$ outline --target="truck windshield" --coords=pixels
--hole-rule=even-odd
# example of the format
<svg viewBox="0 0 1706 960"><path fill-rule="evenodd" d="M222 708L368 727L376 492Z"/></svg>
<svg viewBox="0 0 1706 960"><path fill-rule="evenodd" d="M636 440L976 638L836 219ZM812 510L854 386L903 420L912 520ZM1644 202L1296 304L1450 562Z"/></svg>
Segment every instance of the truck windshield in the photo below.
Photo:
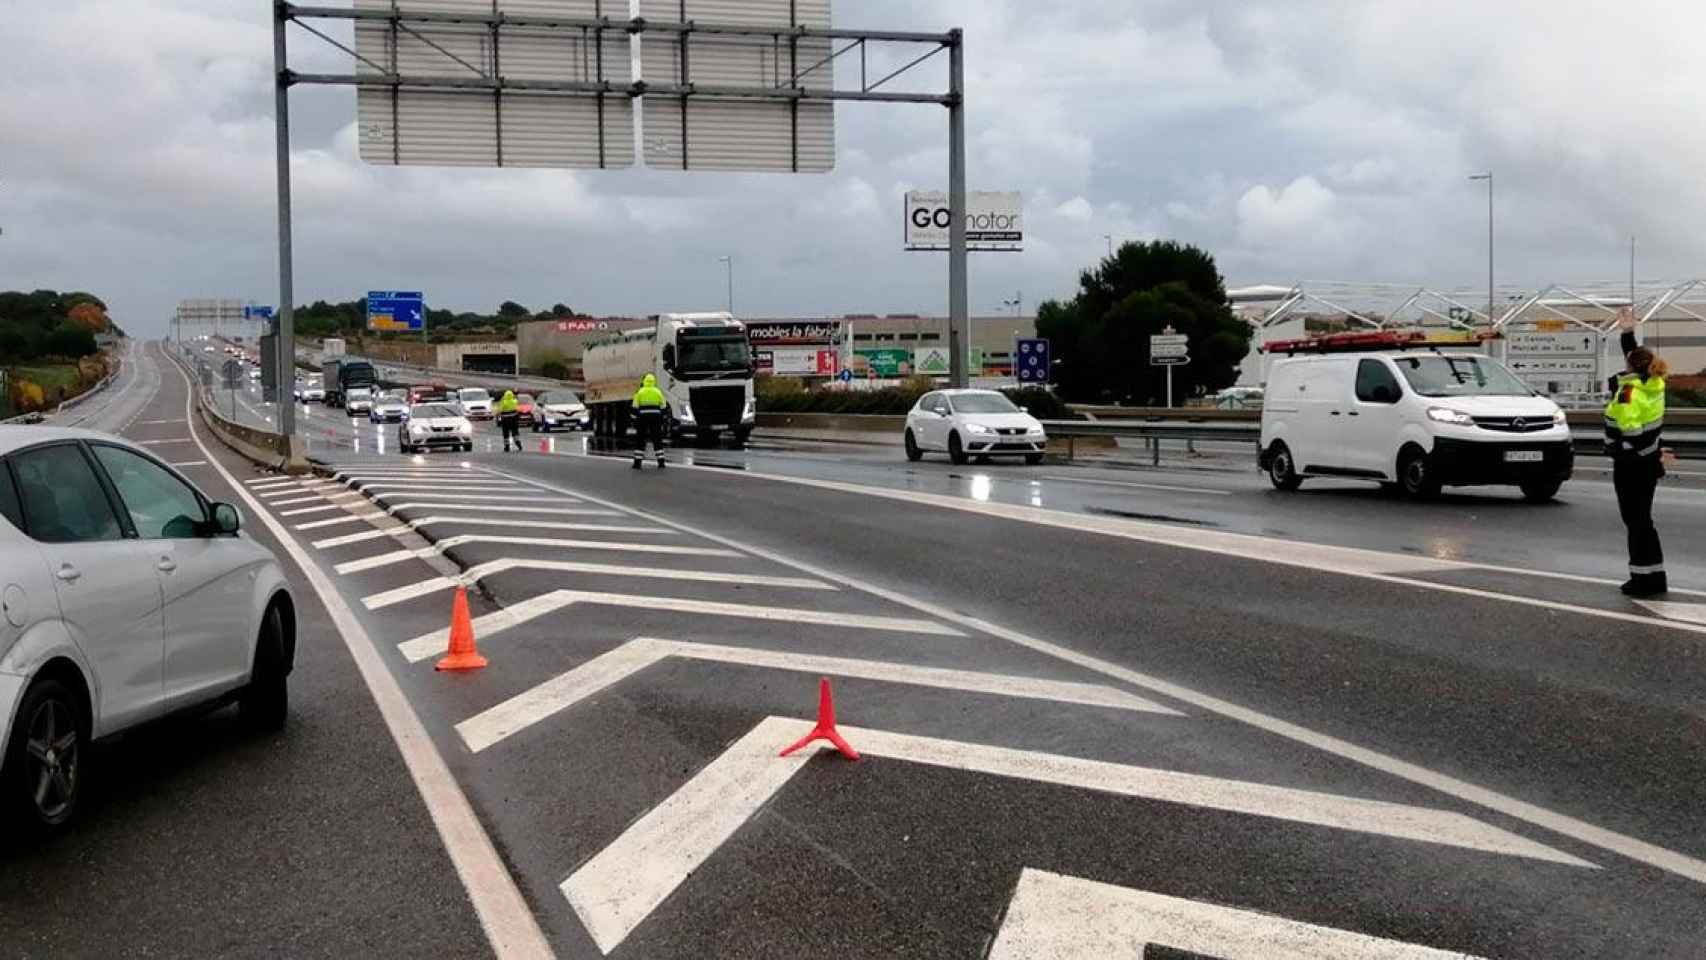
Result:
<svg viewBox="0 0 1706 960"><path fill-rule="evenodd" d="M1532 396L1534 392L1502 366L1489 358L1470 356L1433 355L1429 356L1407 356L1394 358L1394 362L1418 395L1430 397L1474 396Z"/></svg>
<svg viewBox="0 0 1706 960"><path fill-rule="evenodd" d="M747 369L750 359L750 349L746 338L739 336L707 337L680 338L677 349L677 365L684 372L706 372L740 370Z"/></svg>

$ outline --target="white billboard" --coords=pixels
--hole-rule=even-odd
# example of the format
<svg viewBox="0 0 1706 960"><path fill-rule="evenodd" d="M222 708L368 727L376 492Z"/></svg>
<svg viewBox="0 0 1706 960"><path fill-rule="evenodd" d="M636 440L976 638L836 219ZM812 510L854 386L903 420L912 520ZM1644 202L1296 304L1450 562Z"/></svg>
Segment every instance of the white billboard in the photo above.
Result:
<svg viewBox="0 0 1706 960"><path fill-rule="evenodd" d="M833 88L832 45L828 38L789 37L792 27L827 29L831 26L831 0L639 0L639 16L651 22L691 22L775 28L775 32L750 35L690 34L686 40L669 32L644 32L640 42L641 77L649 84L776 88L828 92ZM647 166L666 169L778 172L829 172L835 161L834 105L824 100L786 101L647 95L642 111L642 152Z"/></svg>
<svg viewBox="0 0 1706 960"><path fill-rule="evenodd" d="M465 81L475 84L464 90L360 87L357 94L358 143L361 159L372 164L584 168L620 168L634 165L634 101L625 93L600 96L559 91L495 90L477 84L501 76L505 81L608 82L625 89L633 81L630 41L625 31L581 32L525 26L407 20L397 22L361 20L355 26L356 73ZM626 17L629 8L624 0L405 0L408 12L577 18ZM354 0L356 9L390 11L392 0Z"/></svg>
<svg viewBox="0 0 1706 960"><path fill-rule="evenodd" d="M1023 200L1020 192L967 192L967 250L998 251L1021 251L1023 247ZM904 201L904 237L906 250L944 251L949 249L951 220L947 193L937 191L914 191L906 194Z"/></svg>

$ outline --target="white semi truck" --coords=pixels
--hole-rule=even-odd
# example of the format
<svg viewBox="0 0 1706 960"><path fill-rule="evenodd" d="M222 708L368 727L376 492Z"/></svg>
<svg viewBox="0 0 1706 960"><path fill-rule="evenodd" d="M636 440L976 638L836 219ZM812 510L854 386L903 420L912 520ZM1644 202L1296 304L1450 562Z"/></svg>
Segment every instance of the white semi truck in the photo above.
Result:
<svg viewBox="0 0 1706 960"><path fill-rule="evenodd" d="M583 358L586 404L590 410L595 437L620 437L628 433L631 401L646 374L653 374L669 402L672 437L691 435L701 445L713 445L725 432L733 435L737 443L745 444L755 424L754 363L745 325L728 312L657 315L652 327L632 330L588 347Z"/></svg>

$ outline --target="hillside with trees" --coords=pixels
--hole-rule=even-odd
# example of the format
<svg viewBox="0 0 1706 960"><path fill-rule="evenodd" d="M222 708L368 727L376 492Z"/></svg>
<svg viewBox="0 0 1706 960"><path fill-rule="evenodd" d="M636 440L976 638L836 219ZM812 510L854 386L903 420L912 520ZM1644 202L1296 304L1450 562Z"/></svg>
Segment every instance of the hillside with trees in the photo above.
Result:
<svg viewBox="0 0 1706 960"><path fill-rule="evenodd" d="M0 398L0 411L8 415L45 409L86 389L106 377L109 367L99 351L96 336L106 334L122 336L123 332L109 319L105 302L88 292L0 291L0 370L5 371L6 391Z"/></svg>

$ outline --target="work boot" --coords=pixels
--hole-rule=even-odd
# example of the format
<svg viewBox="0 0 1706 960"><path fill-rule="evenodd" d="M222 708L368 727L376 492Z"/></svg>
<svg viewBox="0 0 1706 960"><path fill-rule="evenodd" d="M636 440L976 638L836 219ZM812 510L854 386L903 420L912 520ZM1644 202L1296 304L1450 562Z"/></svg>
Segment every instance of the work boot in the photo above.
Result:
<svg viewBox="0 0 1706 960"><path fill-rule="evenodd" d="M632 460L632 468L635 470L642 470L642 459L637 457Z"/></svg>
<svg viewBox="0 0 1706 960"><path fill-rule="evenodd" d="M1648 598L1665 594L1668 590L1668 583L1666 573L1633 575L1621 588L1624 594L1633 598Z"/></svg>
<svg viewBox="0 0 1706 960"><path fill-rule="evenodd" d="M661 455L657 457L657 465L659 469L665 469L667 466L667 460Z"/></svg>

